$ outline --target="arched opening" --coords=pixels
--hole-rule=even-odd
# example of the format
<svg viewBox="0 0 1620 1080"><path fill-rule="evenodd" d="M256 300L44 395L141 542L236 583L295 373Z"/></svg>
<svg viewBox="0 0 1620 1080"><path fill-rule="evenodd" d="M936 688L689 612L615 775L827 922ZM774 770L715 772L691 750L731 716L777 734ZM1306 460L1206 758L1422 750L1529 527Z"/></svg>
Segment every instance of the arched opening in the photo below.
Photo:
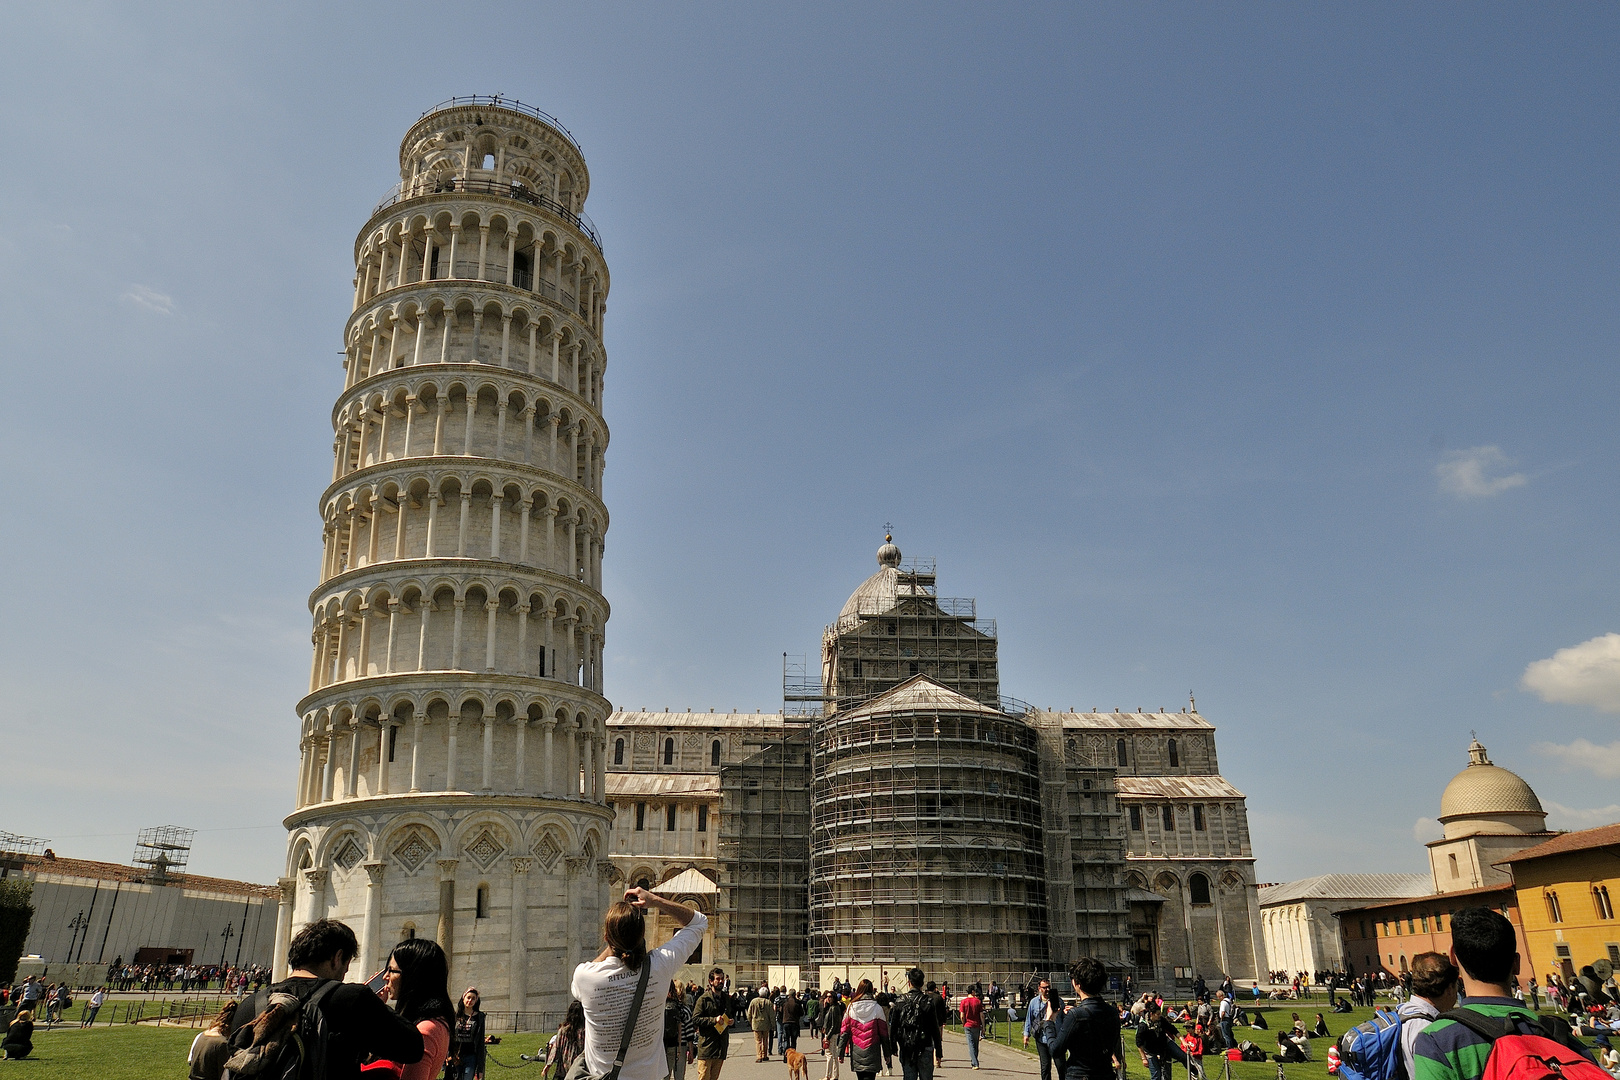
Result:
<svg viewBox="0 0 1620 1080"><path fill-rule="evenodd" d="M482 157L481 168L492 171L495 167L495 155L491 153L487 153Z"/></svg>
<svg viewBox="0 0 1620 1080"><path fill-rule="evenodd" d="M1191 903L1198 905L1207 905L1212 903L1210 881L1203 873L1194 873L1189 879L1189 891Z"/></svg>
<svg viewBox="0 0 1620 1080"><path fill-rule="evenodd" d="M721 742L718 740L714 740L711 745L711 749L710 758L712 767L718 767L721 762Z"/></svg>
<svg viewBox="0 0 1620 1080"><path fill-rule="evenodd" d="M1179 767L1179 756L1177 742L1173 737L1167 740L1167 753L1169 766L1173 768Z"/></svg>
<svg viewBox="0 0 1620 1080"><path fill-rule="evenodd" d="M668 766L673 764L675 744L673 738L666 738L664 745L663 760L664 765Z"/></svg>
<svg viewBox="0 0 1620 1080"><path fill-rule="evenodd" d="M401 929L400 941L415 939L416 934L416 928L414 923L406 922Z"/></svg>
<svg viewBox="0 0 1620 1080"><path fill-rule="evenodd" d="M488 884L481 884L477 887L475 917L481 919L489 917L490 909L490 890Z"/></svg>
<svg viewBox="0 0 1620 1080"><path fill-rule="evenodd" d="M625 741L623 738L615 739L614 752L614 763L616 766L623 765L624 761L625 747Z"/></svg>

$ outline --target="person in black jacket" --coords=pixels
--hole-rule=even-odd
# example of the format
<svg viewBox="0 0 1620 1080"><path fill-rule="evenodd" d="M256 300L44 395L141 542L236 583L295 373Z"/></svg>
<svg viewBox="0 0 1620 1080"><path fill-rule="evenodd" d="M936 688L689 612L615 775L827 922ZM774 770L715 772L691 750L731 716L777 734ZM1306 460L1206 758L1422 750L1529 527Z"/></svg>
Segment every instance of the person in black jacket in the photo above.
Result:
<svg viewBox="0 0 1620 1080"><path fill-rule="evenodd" d="M450 1047L451 1075L456 1080L483 1080L486 1069L486 1017L481 1008L481 996L476 987L468 987L456 1007Z"/></svg>
<svg viewBox="0 0 1620 1080"><path fill-rule="evenodd" d="M1164 1016L1159 1001L1150 998L1145 1004L1144 1016L1135 1033L1135 1042L1151 1080L1172 1080L1171 1063L1176 1062L1191 1068L1187 1054L1179 1047L1176 1028Z"/></svg>
<svg viewBox="0 0 1620 1080"><path fill-rule="evenodd" d="M1079 1000L1065 1015L1052 1042L1051 1052L1054 1068L1060 1080L1114 1080L1114 1063L1121 1051L1119 1011L1100 997L1108 981L1106 970L1095 958L1083 957L1070 966L1069 976Z"/></svg>
<svg viewBox="0 0 1620 1080"><path fill-rule="evenodd" d="M390 1008L363 983L345 983L332 989L317 1005L329 1031L326 1059L327 1080L359 1080L360 1060L373 1056L402 1064L416 1064L424 1055L423 1039L414 1025ZM246 999L232 1017L232 1045L241 1049L248 1041L237 1037L265 1008L272 992L289 993L304 1002L327 981L342 980L360 950L353 930L337 920L322 919L305 926L291 941L288 956L290 972L288 978Z"/></svg>

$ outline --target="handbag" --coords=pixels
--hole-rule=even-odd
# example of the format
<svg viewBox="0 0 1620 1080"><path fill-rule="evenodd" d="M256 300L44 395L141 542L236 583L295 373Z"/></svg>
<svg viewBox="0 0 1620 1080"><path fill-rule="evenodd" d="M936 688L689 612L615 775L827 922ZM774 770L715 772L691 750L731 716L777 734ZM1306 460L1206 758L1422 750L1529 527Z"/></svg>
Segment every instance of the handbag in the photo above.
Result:
<svg viewBox="0 0 1620 1080"><path fill-rule="evenodd" d="M628 1052L644 999L650 974L651 956L644 956L639 979L619 1049L610 1071L603 1078L589 1073L586 1056L582 1050L568 1072L565 1080L617 1080Z"/></svg>

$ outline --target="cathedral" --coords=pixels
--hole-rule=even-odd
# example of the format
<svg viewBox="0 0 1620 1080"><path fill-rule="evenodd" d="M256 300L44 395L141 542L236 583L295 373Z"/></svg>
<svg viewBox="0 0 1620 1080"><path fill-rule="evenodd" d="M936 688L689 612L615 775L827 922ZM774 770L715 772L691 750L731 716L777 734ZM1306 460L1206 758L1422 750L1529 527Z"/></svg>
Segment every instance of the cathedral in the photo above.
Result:
<svg viewBox="0 0 1620 1080"><path fill-rule="evenodd" d="M932 561L906 562L890 537L878 551L878 571L856 588L823 637L820 687L788 687L783 711L765 714L615 711L608 719L607 801L614 812L608 855L621 875L711 913L711 931L695 964L721 964L745 982L870 977L896 984L903 969L920 962L937 979L1017 982L1086 954L1102 958L1116 973L1167 989L1223 973L1247 980L1264 971L1245 799L1218 771L1214 726L1194 710L1151 713L1064 713L1041 710L1000 694L995 622L978 618L974 600L940 597Z"/></svg>

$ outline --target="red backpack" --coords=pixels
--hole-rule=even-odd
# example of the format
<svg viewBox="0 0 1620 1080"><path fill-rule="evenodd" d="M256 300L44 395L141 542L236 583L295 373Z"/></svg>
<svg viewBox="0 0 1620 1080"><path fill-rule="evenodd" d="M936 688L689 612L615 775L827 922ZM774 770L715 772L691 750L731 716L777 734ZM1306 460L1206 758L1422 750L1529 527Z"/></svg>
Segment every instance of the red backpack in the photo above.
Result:
<svg viewBox="0 0 1620 1080"><path fill-rule="evenodd" d="M1614 1080L1606 1071L1571 1046L1573 1036L1567 1023L1555 1018L1551 1022L1551 1031L1524 1013L1505 1016L1487 1016L1468 1009L1458 1009L1442 1014L1440 1018L1460 1023L1492 1045L1481 1080ZM1519 1023L1526 1023L1532 1030L1520 1033Z"/></svg>

